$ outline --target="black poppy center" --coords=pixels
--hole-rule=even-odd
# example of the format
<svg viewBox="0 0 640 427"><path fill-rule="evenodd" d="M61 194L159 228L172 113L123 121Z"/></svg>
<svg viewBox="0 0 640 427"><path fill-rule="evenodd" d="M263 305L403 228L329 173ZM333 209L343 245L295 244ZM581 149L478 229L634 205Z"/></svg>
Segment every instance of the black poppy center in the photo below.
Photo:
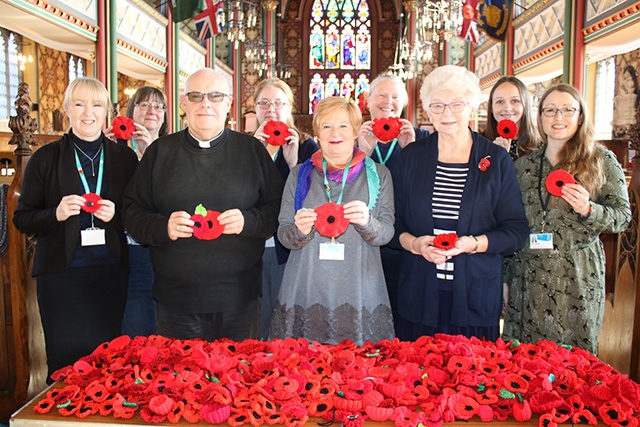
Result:
<svg viewBox="0 0 640 427"><path fill-rule="evenodd" d="M337 219L333 216L328 216L327 221L330 224L334 223L336 220Z"/></svg>
<svg viewBox="0 0 640 427"><path fill-rule="evenodd" d="M444 246L449 246L450 243L447 241L443 241L442 244Z"/></svg>
<svg viewBox="0 0 640 427"><path fill-rule="evenodd" d="M195 227L200 228L202 225L200 221L196 221L194 224Z"/></svg>
<svg viewBox="0 0 640 427"><path fill-rule="evenodd" d="M273 132L275 136L280 136L281 132L278 130L276 130Z"/></svg>
<svg viewBox="0 0 640 427"><path fill-rule="evenodd" d="M383 127L385 131L389 131L391 128L389 124L384 124Z"/></svg>
<svg viewBox="0 0 640 427"><path fill-rule="evenodd" d="M127 130L127 126L123 124L121 126L120 124L120 128L122 131L126 131Z"/></svg>
<svg viewBox="0 0 640 427"><path fill-rule="evenodd" d="M213 228L213 224L212 220L208 220L207 223L207 224L209 228Z"/></svg>
<svg viewBox="0 0 640 427"><path fill-rule="evenodd" d="M559 187L563 187L564 183L562 180L560 180L556 182L556 186Z"/></svg>
<svg viewBox="0 0 640 427"><path fill-rule="evenodd" d="M87 204L88 207L92 207L94 206L94 202L92 201L88 201Z"/></svg>

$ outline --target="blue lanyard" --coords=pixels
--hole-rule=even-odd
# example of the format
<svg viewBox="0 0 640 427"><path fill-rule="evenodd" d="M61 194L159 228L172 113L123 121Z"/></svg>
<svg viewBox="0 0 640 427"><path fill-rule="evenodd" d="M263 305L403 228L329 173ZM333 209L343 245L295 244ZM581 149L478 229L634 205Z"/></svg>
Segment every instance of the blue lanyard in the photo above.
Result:
<svg viewBox="0 0 640 427"><path fill-rule="evenodd" d="M133 151L138 155L138 151L136 142L134 137L133 136L131 137L132 147Z"/></svg>
<svg viewBox="0 0 640 427"><path fill-rule="evenodd" d="M336 203L341 204L343 196L345 186L347 179L350 166L351 159L350 158L346 165L344 170L341 190L340 194ZM322 162L324 183L326 192L329 202L331 202L331 192L327 176L326 170L327 164L326 160L323 156Z"/></svg>
<svg viewBox="0 0 640 427"><path fill-rule="evenodd" d="M86 193L91 193L88 183L84 174L84 170L83 169L76 150L74 150L76 165L82 184ZM102 184L104 167L103 169L104 159L104 150L102 146L101 151L99 163L99 171L97 181L95 194L100 195Z"/></svg>
<svg viewBox="0 0 640 427"><path fill-rule="evenodd" d="M379 149L378 144L376 144L375 149L376 152L381 164L385 165L387 161L388 161L392 154L398 141L397 138L394 138L390 145L389 149L384 159L382 157L381 153Z"/></svg>

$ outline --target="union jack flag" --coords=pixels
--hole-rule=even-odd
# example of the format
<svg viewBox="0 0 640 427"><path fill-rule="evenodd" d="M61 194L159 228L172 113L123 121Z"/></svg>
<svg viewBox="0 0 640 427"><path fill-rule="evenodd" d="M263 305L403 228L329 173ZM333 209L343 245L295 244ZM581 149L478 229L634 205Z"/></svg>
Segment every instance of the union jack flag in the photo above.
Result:
<svg viewBox="0 0 640 427"><path fill-rule="evenodd" d="M193 18L198 32L198 39L202 41L215 35L223 31L224 29L224 6L222 0L206 0L206 6L204 10Z"/></svg>
<svg viewBox="0 0 640 427"><path fill-rule="evenodd" d="M473 43L477 43L479 34L478 33L477 25L478 9L478 0L466 0L463 6L463 21L459 27L458 36Z"/></svg>

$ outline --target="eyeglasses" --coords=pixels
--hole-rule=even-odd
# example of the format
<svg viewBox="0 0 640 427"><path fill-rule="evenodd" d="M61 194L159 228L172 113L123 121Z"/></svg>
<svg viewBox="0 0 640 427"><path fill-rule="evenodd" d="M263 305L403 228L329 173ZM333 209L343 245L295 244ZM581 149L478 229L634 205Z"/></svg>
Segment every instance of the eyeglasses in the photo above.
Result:
<svg viewBox="0 0 640 427"><path fill-rule="evenodd" d="M231 96L220 92L215 91L207 93L197 92L190 92L186 94L187 99L191 102L203 102L205 95L209 101L213 103L219 103L223 101L226 96Z"/></svg>
<svg viewBox="0 0 640 427"><path fill-rule="evenodd" d="M147 111L152 108L154 111L161 112L165 110L166 110L166 105L157 103L141 102L142 103L137 103L136 106L140 109L144 111Z"/></svg>
<svg viewBox="0 0 640 427"><path fill-rule="evenodd" d="M430 111L436 114L440 114L445 111L446 107L450 107L450 110L454 113L459 113L463 111L468 102L457 101L448 104L442 103L433 103L429 104Z"/></svg>
<svg viewBox="0 0 640 427"><path fill-rule="evenodd" d="M260 108L264 110L268 109L272 104L276 110L279 110L288 105L289 104L278 100L271 102L266 100L262 100L255 103Z"/></svg>
<svg viewBox="0 0 640 427"><path fill-rule="evenodd" d="M566 107L564 108L543 108L541 111L544 116L549 117L554 117L556 116L559 111L562 117L570 117L574 115L578 109L573 107Z"/></svg>

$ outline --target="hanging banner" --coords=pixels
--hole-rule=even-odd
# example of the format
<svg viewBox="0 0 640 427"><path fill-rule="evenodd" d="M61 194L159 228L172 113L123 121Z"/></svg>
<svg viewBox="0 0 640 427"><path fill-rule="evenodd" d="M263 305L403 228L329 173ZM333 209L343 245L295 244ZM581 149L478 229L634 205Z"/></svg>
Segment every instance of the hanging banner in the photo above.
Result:
<svg viewBox="0 0 640 427"><path fill-rule="evenodd" d="M513 0L479 0L478 5L478 29L483 31L492 39L503 43L506 42L508 30L511 24Z"/></svg>

